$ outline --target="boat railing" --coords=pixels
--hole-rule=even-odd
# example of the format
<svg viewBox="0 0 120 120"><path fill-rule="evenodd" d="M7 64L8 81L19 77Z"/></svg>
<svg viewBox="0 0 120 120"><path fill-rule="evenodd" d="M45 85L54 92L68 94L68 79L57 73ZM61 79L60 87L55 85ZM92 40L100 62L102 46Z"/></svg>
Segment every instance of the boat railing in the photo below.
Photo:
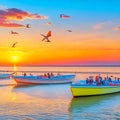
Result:
<svg viewBox="0 0 120 120"><path fill-rule="evenodd" d="M111 81L103 80L103 82L99 84L95 81L94 81L91 83L86 83L86 80L77 80L75 83L73 80L72 85L75 86L73 85L77 86L81 85L79 86L120 86L120 81L115 80Z"/></svg>
<svg viewBox="0 0 120 120"><path fill-rule="evenodd" d="M27 74L23 75L17 76L19 75L13 76L14 79L18 79L31 80L59 80L57 81L62 80L67 80L74 79L75 75L70 74L72 75L59 75L49 76L35 75L25 75Z"/></svg>

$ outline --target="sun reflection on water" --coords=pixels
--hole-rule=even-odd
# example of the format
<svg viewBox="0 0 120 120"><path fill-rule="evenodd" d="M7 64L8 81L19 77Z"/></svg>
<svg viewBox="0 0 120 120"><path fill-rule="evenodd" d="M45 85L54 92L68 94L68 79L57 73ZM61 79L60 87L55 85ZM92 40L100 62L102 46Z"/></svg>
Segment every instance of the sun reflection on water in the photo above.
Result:
<svg viewBox="0 0 120 120"><path fill-rule="evenodd" d="M16 65L17 64L14 64L13 69L13 71L17 71L18 69Z"/></svg>

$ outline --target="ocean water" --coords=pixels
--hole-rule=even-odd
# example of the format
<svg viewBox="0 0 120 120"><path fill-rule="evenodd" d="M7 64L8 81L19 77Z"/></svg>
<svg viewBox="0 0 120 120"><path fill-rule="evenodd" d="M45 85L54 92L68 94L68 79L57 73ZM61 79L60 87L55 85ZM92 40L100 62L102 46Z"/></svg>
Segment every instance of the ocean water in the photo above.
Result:
<svg viewBox="0 0 120 120"><path fill-rule="evenodd" d="M66 84L46 85L22 86L17 86L15 82L12 78L8 79L0 79L0 120L120 120L120 93L118 93L107 95L98 96L86 97L73 98L71 92L70 88L70 84ZM72 73L76 74L76 77L74 81L83 80L87 78L89 76L95 76L95 75L100 73L102 77L107 76L112 76L112 80L116 77L120 77L120 68L118 67L1 67L1 71L14 71L12 70L20 71L19 74L22 74L21 70L22 71L27 71L27 74L31 73L34 74L42 74L46 71L51 71L58 72L68 74L68 73Z"/></svg>

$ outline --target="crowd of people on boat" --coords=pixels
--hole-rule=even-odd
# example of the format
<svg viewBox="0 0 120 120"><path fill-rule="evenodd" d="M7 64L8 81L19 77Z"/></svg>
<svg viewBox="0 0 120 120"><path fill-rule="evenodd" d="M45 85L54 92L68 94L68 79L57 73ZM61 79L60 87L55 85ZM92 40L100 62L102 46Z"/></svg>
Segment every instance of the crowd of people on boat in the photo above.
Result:
<svg viewBox="0 0 120 120"><path fill-rule="evenodd" d="M50 78L54 76L55 75L51 72L52 73L47 72L49 73L44 73L44 75L40 76L46 78Z"/></svg>
<svg viewBox="0 0 120 120"><path fill-rule="evenodd" d="M55 74L51 72L50 73L48 72L49 73L45 73L42 75L38 75L38 77L49 78L53 77L54 75L55 77ZM25 73L23 73L23 76L27 76L27 74ZM58 76L62 74L58 73L56 75ZM31 72L30 75L31 76L33 76Z"/></svg>
<svg viewBox="0 0 120 120"><path fill-rule="evenodd" d="M97 75L96 77L95 75L95 79L93 76L89 76L89 78L86 78L86 84L89 85L94 85L92 84L99 85L109 85L115 83L119 83L120 85L120 78L115 77L115 78L113 81L112 78L114 76L108 76L103 78L101 75Z"/></svg>

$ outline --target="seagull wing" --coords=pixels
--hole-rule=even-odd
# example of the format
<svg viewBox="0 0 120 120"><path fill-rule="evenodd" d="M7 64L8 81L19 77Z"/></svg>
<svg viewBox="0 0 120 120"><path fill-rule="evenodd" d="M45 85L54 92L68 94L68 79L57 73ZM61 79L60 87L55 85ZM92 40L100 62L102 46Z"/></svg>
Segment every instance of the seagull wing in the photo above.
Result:
<svg viewBox="0 0 120 120"><path fill-rule="evenodd" d="M11 34L20 34L17 32L11 31Z"/></svg>
<svg viewBox="0 0 120 120"><path fill-rule="evenodd" d="M43 42L46 38L47 40L47 36L46 36L42 34L39 34L44 37L42 40Z"/></svg>
<svg viewBox="0 0 120 120"><path fill-rule="evenodd" d="M17 43L16 41L12 46L12 48L15 48L15 46Z"/></svg>
<svg viewBox="0 0 120 120"><path fill-rule="evenodd" d="M64 14L60 14L60 18L66 19L71 17L69 16Z"/></svg>
<svg viewBox="0 0 120 120"><path fill-rule="evenodd" d="M52 42L47 38L49 37L46 37L46 41L44 42Z"/></svg>
<svg viewBox="0 0 120 120"><path fill-rule="evenodd" d="M42 40L42 41L47 40L44 42L51 42L48 38L48 37L42 34L39 34L44 37Z"/></svg>
<svg viewBox="0 0 120 120"><path fill-rule="evenodd" d="M72 30L67 30L68 32L72 32Z"/></svg>

